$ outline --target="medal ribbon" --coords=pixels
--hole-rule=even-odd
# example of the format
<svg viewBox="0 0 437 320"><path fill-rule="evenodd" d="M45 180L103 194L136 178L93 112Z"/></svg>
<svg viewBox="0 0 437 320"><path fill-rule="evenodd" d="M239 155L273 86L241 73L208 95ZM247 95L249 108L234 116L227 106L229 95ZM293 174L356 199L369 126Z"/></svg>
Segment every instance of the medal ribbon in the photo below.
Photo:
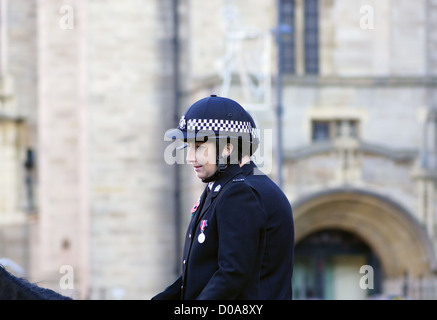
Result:
<svg viewBox="0 0 437 320"><path fill-rule="evenodd" d="M200 226L200 232L201 230L202 234L207 226L207 220L202 220Z"/></svg>

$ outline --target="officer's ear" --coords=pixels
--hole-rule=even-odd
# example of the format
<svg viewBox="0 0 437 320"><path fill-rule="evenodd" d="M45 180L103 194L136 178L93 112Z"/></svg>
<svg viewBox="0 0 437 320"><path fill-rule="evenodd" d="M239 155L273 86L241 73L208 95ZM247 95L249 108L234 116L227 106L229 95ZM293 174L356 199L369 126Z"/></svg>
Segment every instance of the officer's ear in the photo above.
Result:
<svg viewBox="0 0 437 320"><path fill-rule="evenodd" d="M223 149L222 154L223 157L228 157L232 152L234 147L232 146L234 145L228 142Z"/></svg>

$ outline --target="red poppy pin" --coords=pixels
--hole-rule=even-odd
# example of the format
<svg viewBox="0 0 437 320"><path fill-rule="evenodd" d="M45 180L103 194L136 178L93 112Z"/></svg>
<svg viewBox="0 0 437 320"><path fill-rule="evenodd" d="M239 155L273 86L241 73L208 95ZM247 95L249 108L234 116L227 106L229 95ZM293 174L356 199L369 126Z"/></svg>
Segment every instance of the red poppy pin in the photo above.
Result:
<svg viewBox="0 0 437 320"><path fill-rule="evenodd" d="M199 199L193 206L191 210L191 212L193 215L199 206L200 202L200 201Z"/></svg>

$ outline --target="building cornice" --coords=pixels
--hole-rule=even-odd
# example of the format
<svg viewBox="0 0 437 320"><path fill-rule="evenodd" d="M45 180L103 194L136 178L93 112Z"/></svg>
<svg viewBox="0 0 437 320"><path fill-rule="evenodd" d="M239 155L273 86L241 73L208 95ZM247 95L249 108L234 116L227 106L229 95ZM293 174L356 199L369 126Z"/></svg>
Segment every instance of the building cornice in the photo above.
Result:
<svg viewBox="0 0 437 320"><path fill-rule="evenodd" d="M370 76L315 76L305 75L301 76L293 75L284 75L284 85L303 86L313 87L333 86L356 87L437 87L437 76L379 76L374 77Z"/></svg>
<svg viewBox="0 0 437 320"><path fill-rule="evenodd" d="M359 141L357 145L357 150L362 152L367 153L378 155L385 158L388 158L395 162L414 161L417 156L419 151L414 149L397 149L389 148L385 146L374 144L362 141ZM285 160L296 161L313 156L318 154L335 151L336 147L333 141L328 141L324 142L313 143L293 150L285 151L284 156Z"/></svg>

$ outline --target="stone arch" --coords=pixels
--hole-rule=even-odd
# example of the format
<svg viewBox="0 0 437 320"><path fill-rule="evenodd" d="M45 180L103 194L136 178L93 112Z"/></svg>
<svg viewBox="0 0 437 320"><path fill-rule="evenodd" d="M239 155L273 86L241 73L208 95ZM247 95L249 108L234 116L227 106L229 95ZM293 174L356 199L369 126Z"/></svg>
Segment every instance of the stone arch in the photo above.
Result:
<svg viewBox="0 0 437 320"><path fill-rule="evenodd" d="M385 278L395 278L402 277L407 271L410 276L428 275L435 269L435 255L425 229L409 211L389 198L366 190L350 188L339 188L321 192L315 193L300 199L294 203L293 208L295 224L295 238L296 244L307 235L319 230L330 228L336 228L351 232L357 235L366 242L380 259Z"/></svg>

